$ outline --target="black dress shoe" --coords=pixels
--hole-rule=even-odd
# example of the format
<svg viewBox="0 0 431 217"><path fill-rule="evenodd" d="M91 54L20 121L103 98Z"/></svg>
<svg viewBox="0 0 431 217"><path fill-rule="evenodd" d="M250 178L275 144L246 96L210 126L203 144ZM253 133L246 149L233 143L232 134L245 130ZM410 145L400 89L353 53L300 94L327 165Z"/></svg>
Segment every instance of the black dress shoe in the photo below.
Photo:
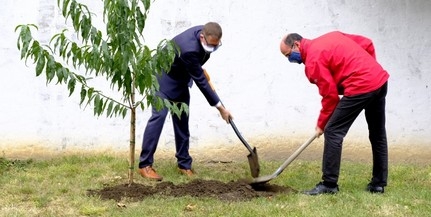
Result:
<svg viewBox="0 0 431 217"><path fill-rule="evenodd" d="M323 184L323 182L321 182L317 184L316 187L308 191L307 191L302 192L307 195L311 195L328 194L334 194L338 192L339 190L338 186L336 187L328 187Z"/></svg>
<svg viewBox="0 0 431 217"><path fill-rule="evenodd" d="M372 193L384 193L384 187L382 186L373 185L372 183L369 183L367 186L366 190Z"/></svg>

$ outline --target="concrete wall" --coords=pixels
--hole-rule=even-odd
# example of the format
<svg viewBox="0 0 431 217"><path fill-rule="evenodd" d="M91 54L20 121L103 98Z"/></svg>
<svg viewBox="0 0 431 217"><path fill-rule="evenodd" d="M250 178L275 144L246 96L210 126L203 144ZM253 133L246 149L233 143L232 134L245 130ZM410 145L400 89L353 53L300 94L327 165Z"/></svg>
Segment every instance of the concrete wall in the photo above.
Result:
<svg viewBox="0 0 431 217"><path fill-rule="evenodd" d="M240 1L157 0L152 6L145 32L146 43L154 48L161 39L171 37L191 26L213 21L219 22L223 28L223 46L215 52L205 66L211 74L213 82L224 103L233 113L237 126L248 141L266 138L270 141L274 138L302 138L313 133L320 106L320 98L316 87L305 78L303 65L290 64L279 52L279 43L282 36L289 32L297 32L306 38L313 38L328 31L336 30L365 35L374 40L378 60L391 75L387 100L387 127L390 145L431 145L431 117L429 113L431 106L431 40L431 1L425 0L355 0L263 1L254 0ZM20 61L16 44L17 34L13 31L17 24L34 23L39 26L38 39L46 43L53 34L67 27L56 6L56 0L6 0L0 8L1 25L0 56L0 149L5 153L18 148L25 148L30 151L41 148L47 148L56 151L105 149L128 150L128 119L93 117L91 108L83 109L79 107L79 95L69 98L66 87L45 84L44 78L36 78L33 63ZM198 89L194 86L191 90L190 122L192 146L219 145L233 145L239 142L231 128L222 121L216 109L210 107ZM360 116L349 132L349 138L367 142L367 129L364 117ZM168 117L160 143L162 147L173 148L173 135L171 121ZM150 111L138 113L137 132L137 148L139 151L143 131ZM102 1L80 1L88 4L101 25Z"/></svg>

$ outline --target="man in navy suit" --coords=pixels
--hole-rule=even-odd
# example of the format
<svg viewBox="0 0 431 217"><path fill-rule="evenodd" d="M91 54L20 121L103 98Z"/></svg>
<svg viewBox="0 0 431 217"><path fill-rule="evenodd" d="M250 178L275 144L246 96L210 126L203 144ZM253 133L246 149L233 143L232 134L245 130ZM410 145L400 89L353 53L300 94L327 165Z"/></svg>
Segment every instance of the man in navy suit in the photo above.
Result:
<svg viewBox="0 0 431 217"><path fill-rule="evenodd" d="M219 24L214 22L210 22L204 25L192 27L181 33L172 39L175 44L180 48L180 54L177 54L169 72L161 75L158 80L160 87L158 94L163 98L173 101L186 103L188 106L190 99L189 88L194 82L203 94L210 105L216 107L220 113L221 117L228 123L232 117L229 111L225 109L216 93L211 87L203 72L202 65L210 58L210 54L218 49L221 45L222 30ZM152 166L154 159L154 155L168 111L167 107L159 111L152 107L152 115L148 121L143 137L142 150L140 155L139 172L142 177L154 180L161 181L162 177L156 173ZM172 115L174 129L176 148L176 155L179 171L183 174L189 176L193 176L192 165L192 159L189 153L189 118L187 114L182 113L180 119L177 115Z"/></svg>

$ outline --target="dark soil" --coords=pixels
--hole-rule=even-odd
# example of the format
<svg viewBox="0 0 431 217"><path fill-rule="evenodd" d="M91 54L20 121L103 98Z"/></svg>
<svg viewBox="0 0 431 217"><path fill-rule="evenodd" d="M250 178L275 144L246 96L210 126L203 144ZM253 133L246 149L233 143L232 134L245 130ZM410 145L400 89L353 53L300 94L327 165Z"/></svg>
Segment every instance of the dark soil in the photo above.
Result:
<svg viewBox="0 0 431 217"><path fill-rule="evenodd" d="M296 190L286 187L268 184L260 185L250 185L244 180L233 181L226 183L214 180L209 180L195 179L189 182L175 185L171 182L160 182L153 186L149 186L141 184L135 183L129 186L129 184L122 184L97 190L88 190L88 196L100 196L100 199L120 201L125 198L137 201L156 195L170 197L181 197L185 196L198 197L206 197L215 198L224 201L244 201L259 197L270 197L282 193L287 194L296 192Z"/></svg>

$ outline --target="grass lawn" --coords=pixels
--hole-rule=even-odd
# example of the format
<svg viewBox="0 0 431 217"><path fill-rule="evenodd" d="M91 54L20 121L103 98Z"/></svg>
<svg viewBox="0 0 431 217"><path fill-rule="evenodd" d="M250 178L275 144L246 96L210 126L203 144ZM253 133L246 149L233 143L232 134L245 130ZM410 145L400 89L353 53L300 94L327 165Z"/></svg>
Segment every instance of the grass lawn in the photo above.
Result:
<svg viewBox="0 0 431 217"><path fill-rule="evenodd" d="M371 164L343 161L340 180L340 192L335 195L308 196L299 193L277 194L271 197L261 197L245 201L223 201L213 198L198 198L189 196L179 197L165 197L158 195L149 196L140 201L131 201L126 198L121 201L105 200L87 195L87 190L127 183L127 173L128 163L126 158L107 155L74 155L45 160L17 160L0 158L0 216L194 216L336 216L429 216L431 212L431 165L400 163L390 164L388 185L384 194L372 194L365 191L371 172ZM296 160L284 172L270 183L276 185L290 187L299 191L312 188L320 179L320 161L310 161ZM193 165L197 173L196 178L207 180L216 180L224 182L250 177L247 159L241 162L231 162L220 164L197 161ZM171 159L158 159L154 167L164 176L164 180L178 184L190 182L188 178L177 174L175 161ZM261 176L270 174L281 165L283 161L262 161L261 166ZM154 182L145 180L135 173L135 182L145 185L154 185Z"/></svg>

